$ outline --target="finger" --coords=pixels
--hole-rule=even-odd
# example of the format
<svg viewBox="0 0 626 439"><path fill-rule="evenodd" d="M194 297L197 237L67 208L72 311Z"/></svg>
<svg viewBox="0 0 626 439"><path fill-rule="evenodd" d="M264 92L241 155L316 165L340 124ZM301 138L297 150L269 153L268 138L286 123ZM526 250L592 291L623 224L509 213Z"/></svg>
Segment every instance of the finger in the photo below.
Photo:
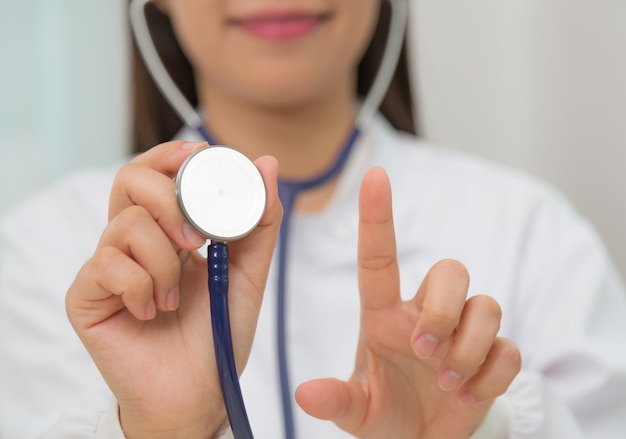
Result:
<svg viewBox="0 0 626 439"><path fill-rule="evenodd" d="M421 358L429 358L433 356L443 341L451 335L458 325L465 302L469 284L469 276L465 267L459 262L452 260L443 260L434 265L428 272L413 301L419 312L419 318L411 338L411 342L416 355Z"/></svg>
<svg viewBox="0 0 626 439"><path fill-rule="evenodd" d="M500 306L493 298L486 296L476 296L469 299L465 304L458 327L454 336L454 340L441 366L438 376L439 385L443 390L450 391L458 389L462 382L475 373L484 362L493 344L500 327L500 322L502 314Z"/></svg>
<svg viewBox="0 0 626 439"><path fill-rule="evenodd" d="M146 209L167 235L178 247L188 249L194 249L203 245L206 239L194 231L186 222L178 206L176 195L175 182L169 177L146 166L131 163L120 170L115 179L111 194L109 206L109 219L113 218L121 212L131 206L141 206Z"/></svg>
<svg viewBox="0 0 626 439"><path fill-rule="evenodd" d="M172 178L176 175L183 162L194 152L208 146L208 142L187 142L178 140L165 143L155 146L146 152L134 158L130 163L138 165L146 166L160 173Z"/></svg>
<svg viewBox="0 0 626 439"><path fill-rule="evenodd" d="M181 264L177 251L172 245L169 239L147 210L140 206L131 206L123 211L110 222L102 235L99 246L108 246L115 247L134 260L151 277L154 297L158 308L164 311L170 311L178 308L178 286L181 270Z"/></svg>
<svg viewBox="0 0 626 439"><path fill-rule="evenodd" d="M517 347L514 343L507 339L501 338L497 338L488 354L486 359L480 370L459 389L459 398L463 403L468 404L491 400L505 393L512 381L519 372L521 368L521 356Z"/></svg>
<svg viewBox="0 0 626 439"><path fill-rule="evenodd" d="M349 432L354 432L358 430L365 417L367 409L367 399L362 387L355 381L345 382L330 378L311 381L300 385L296 391L296 400L300 407L309 415L319 419L332 421L339 427Z"/></svg>
<svg viewBox="0 0 626 439"><path fill-rule="evenodd" d="M75 328L88 329L106 320L125 308L139 320L148 320L154 318L156 311L156 306L153 300L151 277L142 267L117 248L107 246L98 249L94 255L82 267L68 291L66 297L66 311L71 322ZM77 331L80 335L83 331Z"/></svg>
<svg viewBox="0 0 626 439"><path fill-rule="evenodd" d="M396 246L392 210L391 190L389 180L383 168L373 168L364 177L361 185L359 207L358 258L358 279L362 310L379 310L397 304L400 300L399 272L396 254Z"/></svg>

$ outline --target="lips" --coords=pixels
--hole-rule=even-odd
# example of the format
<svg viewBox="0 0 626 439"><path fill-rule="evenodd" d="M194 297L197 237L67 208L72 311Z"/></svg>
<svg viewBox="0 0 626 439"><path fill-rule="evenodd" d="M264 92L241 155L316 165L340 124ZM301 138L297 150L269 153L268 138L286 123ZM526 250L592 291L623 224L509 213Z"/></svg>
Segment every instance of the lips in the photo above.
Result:
<svg viewBox="0 0 626 439"><path fill-rule="evenodd" d="M298 12L284 12L265 12L244 18L239 18L230 20L230 24L235 26L252 35L261 38L271 40L285 40L299 38L312 33L321 24L329 18L329 14L320 13Z"/></svg>

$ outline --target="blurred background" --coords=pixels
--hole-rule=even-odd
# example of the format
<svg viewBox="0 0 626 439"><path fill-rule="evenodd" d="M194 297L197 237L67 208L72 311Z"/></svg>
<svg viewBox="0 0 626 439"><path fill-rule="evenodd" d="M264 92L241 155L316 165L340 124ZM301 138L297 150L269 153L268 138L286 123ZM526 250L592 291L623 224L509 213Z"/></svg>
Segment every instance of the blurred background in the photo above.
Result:
<svg viewBox="0 0 626 439"><path fill-rule="evenodd" d="M626 2L622 0L472 0L410 0L412 33L409 37L421 130L433 142L498 161L538 176L559 188L598 229L622 274L626 278L626 124ZM128 51L127 0L1 0L0 11L0 215L30 194L75 169L110 164L125 155L129 139L127 72Z"/></svg>
<svg viewBox="0 0 626 439"><path fill-rule="evenodd" d="M0 0L0 214L33 191L37 190L66 173L77 168L107 164L122 156L127 148L128 131L126 114L128 97L127 84L128 37L125 0Z"/></svg>

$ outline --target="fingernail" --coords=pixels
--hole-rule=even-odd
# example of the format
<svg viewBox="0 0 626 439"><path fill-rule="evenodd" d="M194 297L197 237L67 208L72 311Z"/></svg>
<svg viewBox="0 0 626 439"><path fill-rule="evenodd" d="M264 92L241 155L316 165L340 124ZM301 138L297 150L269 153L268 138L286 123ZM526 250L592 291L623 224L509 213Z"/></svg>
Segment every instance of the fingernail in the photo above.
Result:
<svg viewBox="0 0 626 439"><path fill-rule="evenodd" d="M421 334L417 339L414 344L413 348L415 353L418 357L426 359L431 357L435 352L439 345L439 340L433 336L428 334Z"/></svg>
<svg viewBox="0 0 626 439"><path fill-rule="evenodd" d="M459 399L462 404L468 405L472 405L476 403L477 399L474 395L467 391L463 391L459 396Z"/></svg>
<svg viewBox="0 0 626 439"><path fill-rule="evenodd" d="M201 246L206 242L206 238L198 234L189 224L185 223L183 227L183 234L185 238L192 246L197 247Z"/></svg>
<svg viewBox="0 0 626 439"><path fill-rule="evenodd" d="M462 381L462 376L458 373L450 370L446 370L439 376L439 384L442 390L446 391L450 391L455 390L459 387Z"/></svg>
<svg viewBox="0 0 626 439"><path fill-rule="evenodd" d="M148 304L145 309L145 318L148 320L152 319L157 316L156 315L156 304L154 300L152 299Z"/></svg>
<svg viewBox="0 0 626 439"><path fill-rule="evenodd" d="M194 150L198 149L202 147L208 146L208 143L204 141L200 142L188 142L183 144L181 148L181 149L186 150Z"/></svg>
<svg viewBox="0 0 626 439"><path fill-rule="evenodd" d="M173 311L177 309L179 304L179 291L178 287L176 287L167 294L165 304L167 308L171 311Z"/></svg>

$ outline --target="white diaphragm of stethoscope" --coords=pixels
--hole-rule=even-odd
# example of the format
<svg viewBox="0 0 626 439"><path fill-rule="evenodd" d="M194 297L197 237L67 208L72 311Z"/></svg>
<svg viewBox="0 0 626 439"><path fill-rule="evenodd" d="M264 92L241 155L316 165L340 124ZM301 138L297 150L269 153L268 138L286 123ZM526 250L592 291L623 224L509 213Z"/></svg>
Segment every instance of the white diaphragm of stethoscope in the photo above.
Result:
<svg viewBox="0 0 626 439"><path fill-rule="evenodd" d="M233 149L222 146L211 146L195 152L182 165L176 178L176 194L179 207L186 219L199 233L215 242L227 242L242 238L257 226L264 212L266 203L266 193L263 180L256 166L243 154Z"/></svg>

